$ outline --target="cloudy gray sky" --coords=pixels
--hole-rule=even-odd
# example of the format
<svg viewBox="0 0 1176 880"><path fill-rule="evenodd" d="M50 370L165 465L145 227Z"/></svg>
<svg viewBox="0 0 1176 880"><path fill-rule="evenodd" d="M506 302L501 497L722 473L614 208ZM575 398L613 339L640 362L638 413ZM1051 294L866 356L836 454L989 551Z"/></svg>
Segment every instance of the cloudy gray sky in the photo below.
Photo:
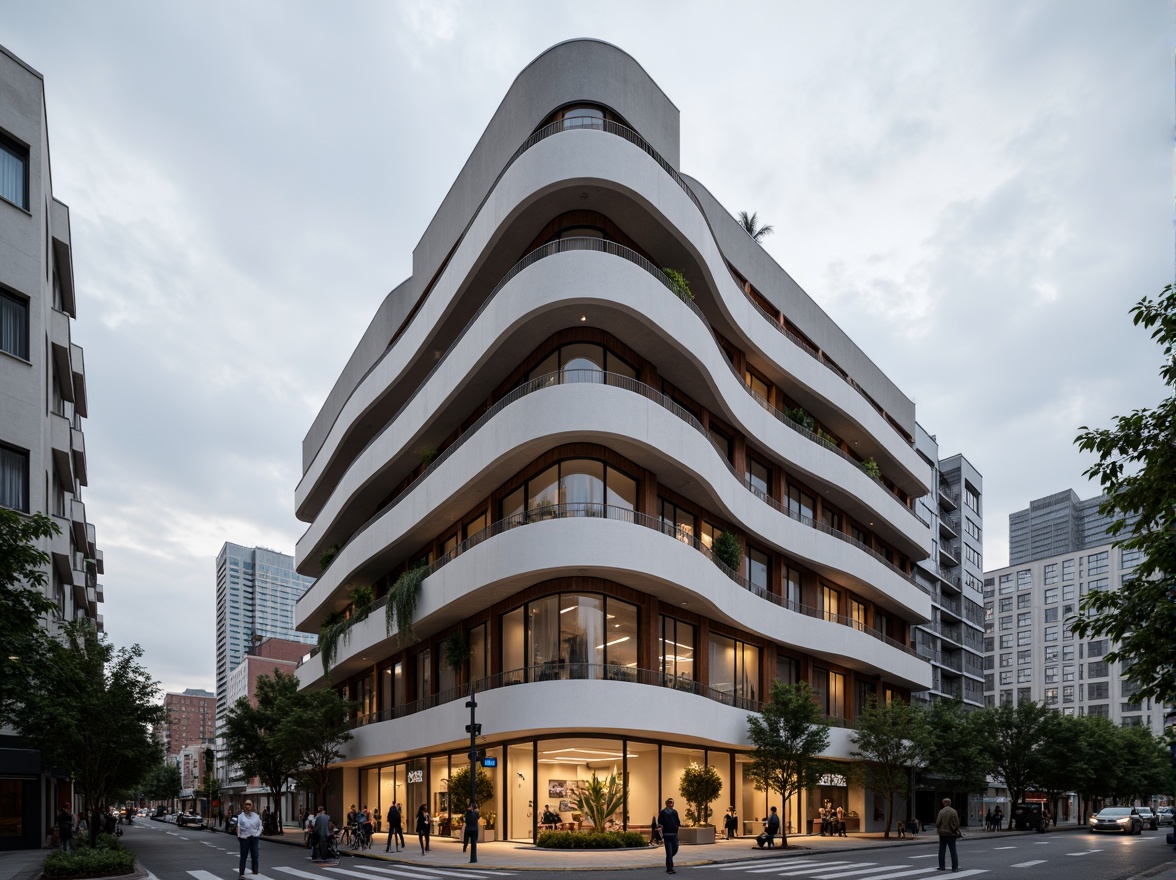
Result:
<svg viewBox="0 0 1176 880"><path fill-rule="evenodd" d="M963 452L985 476L986 568L1006 563L1008 514L1033 498L1070 487L1093 496L1072 441L1078 429L1160 400L1159 351L1128 319L1128 308L1172 279L1172 11L1168 2L674 2L73 2L0 0L0 42L45 76L55 195L71 206L78 307L75 340L85 347L91 415L86 428L91 478L86 505L105 553L105 626L116 644L141 643L152 672L168 690L214 686L214 558L224 540L291 552L303 527L292 515L302 436L381 299L409 273L412 249L515 75L544 48L577 35L603 38L632 53L682 111L682 170L700 179L731 211L753 210L776 228L765 247L917 404L918 417L947 454Z"/></svg>

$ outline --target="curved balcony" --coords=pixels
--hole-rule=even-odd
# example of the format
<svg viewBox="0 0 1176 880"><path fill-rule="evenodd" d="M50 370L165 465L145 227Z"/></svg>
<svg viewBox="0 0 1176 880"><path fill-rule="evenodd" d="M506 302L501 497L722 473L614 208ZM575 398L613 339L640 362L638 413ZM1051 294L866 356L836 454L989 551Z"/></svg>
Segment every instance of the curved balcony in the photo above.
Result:
<svg viewBox="0 0 1176 880"><path fill-rule="evenodd" d="M466 609L502 601L528 585L558 575L598 570L605 578L623 570L622 582L677 604L688 597L693 608L779 642L792 644L817 656L849 658L873 674L884 670L892 680L919 683L919 670L909 661L918 658L913 648L851 618L791 602L723 565L697 536L627 508L593 503L556 505L502 519L468 538L426 568L416 615L418 633L440 631L461 622ZM361 658L392 651L398 635L388 633L385 618L386 597L379 599L368 617L355 621L346 639L341 639L333 671L346 677L369 663ZM323 673L306 669L301 676L307 685ZM317 648L304 658L300 667L318 657ZM710 563L699 568L698 554Z"/></svg>
<svg viewBox="0 0 1176 880"><path fill-rule="evenodd" d="M307 469L297 491L299 512L306 515L312 494L321 491L317 486L327 465L325 459L332 459L350 424L393 384L406 366L420 356L430 328L436 326L442 315L447 314L451 303L429 303L433 292L440 288L448 289L451 298L456 290L454 279L446 275L466 276L476 262L479 254L462 251L478 251L492 238L495 227L482 214L491 212L496 218L508 213L508 207L524 197L520 192L513 201L503 195L505 203L497 206L493 212L483 210L506 175L505 168L455 245L454 256L438 279L414 307L413 314L406 325L396 332L398 338L413 328L414 334L407 351L399 351L406 346L392 346L369 370L352 391L324 442ZM898 436L901 441L902 452L887 451L885 458L892 461L903 471L905 482L923 483L922 464L905 439L875 410L877 405L854 385L869 406L864 410L847 404L821 376L829 376L831 371L825 370L814 376L801 369L793 378L820 394L848 418L861 425L868 436ZM717 284L734 287L711 235L705 216L689 189L676 173L674 178L693 207L689 225L695 227L695 232L705 236L704 246L707 254L698 256ZM610 164L607 157L598 157L599 149L586 154L595 157L598 161L587 163L601 168L584 169L585 174L573 175L576 180L595 178L591 171L596 171L602 184L628 189L625 183L615 183L604 169ZM734 301L741 310L750 304L740 290L737 300L723 293L728 311L732 316L734 332L740 332L749 322L730 310ZM517 158L558 131L537 132L519 152L507 167L513 166ZM666 170L665 163L641 142L625 137L626 142L635 144ZM533 186L523 187L516 180L514 188L528 191L550 185L540 179L533 182ZM466 242L467 236L476 225L481 225L480 234L474 237L481 245ZM666 200L654 193L642 196L655 205ZM553 169L542 169L558 179L568 179L565 167L561 175ZM641 193L644 180L630 182L634 193ZM765 336L757 347L771 349L770 337ZM774 320L766 320L774 328L781 330ZM809 356L813 353L802 345L801 349ZM833 371L838 381L845 377ZM391 354L396 364L387 363ZM566 166L566 157L559 165ZM446 352L453 347L447 344Z"/></svg>
<svg viewBox="0 0 1176 880"><path fill-rule="evenodd" d="M706 359L699 366L718 382L728 373L727 386L714 392L729 406L737 403L730 390L736 388L757 405L753 410L723 412L749 435L759 436L782 463L795 470L803 455L780 456L790 445L786 437L772 442L772 425L787 427L789 436L803 438L817 454L808 457L820 466L814 471L811 465L802 467L801 472L833 489L840 506L861 505L883 520L890 511L901 510L906 514L890 526L889 541L898 542L913 556L929 552L926 525L879 480L865 472L853 457L799 424L747 386L722 353L713 330L693 300L679 291L661 270L631 249L600 239L574 238L546 244L527 255L506 273L465 326L448 351L384 427L353 460L318 517L299 542L299 558L309 558L321 551L326 532L331 529L343 500L399 455L420 431L415 425L435 415L431 410L422 411L421 400L435 407L458 379L477 372L477 352L464 352L461 343L476 326L478 339L499 335L495 327L519 325L527 297L510 296L503 305L505 311L496 317L493 327L482 328L481 321L488 309L500 302L497 295L530 267L556 255L579 253L599 253L639 268L644 276L657 281L655 289L667 292L690 311L713 346L709 352L699 350L703 346L683 334L669 334L664 326L656 325L650 329L669 336L672 342ZM399 450L390 450L387 442L393 430L402 431L403 444ZM768 414L773 422L753 425L761 411ZM405 429L401 419L413 411L412 427ZM625 284L623 274L614 283ZM830 457L821 465L820 455ZM451 367L448 378L441 372Z"/></svg>
<svg viewBox="0 0 1176 880"><path fill-rule="evenodd" d="M572 370L542 376L525 383L501 399L485 413L462 435L423 470L421 474L358 528L340 550L331 567L305 596L320 605L339 583L349 578L361 559L347 559L348 550L378 522L399 506L406 498L425 487L432 476L436 474L478 434L508 407L539 393L564 386L580 389L595 385L631 393L653 403L693 431L713 454L711 461L719 464L746 491L767 507L800 526L828 536L850 547L924 593L929 592L914 576L900 569L870 547L848 535L791 509L788 505L759 491L745 475L738 473L714 445L714 441L699 421L670 398L648 385L621 375L594 370ZM755 532L764 540L774 544L775 529L768 527ZM823 562L813 558L814 564Z"/></svg>

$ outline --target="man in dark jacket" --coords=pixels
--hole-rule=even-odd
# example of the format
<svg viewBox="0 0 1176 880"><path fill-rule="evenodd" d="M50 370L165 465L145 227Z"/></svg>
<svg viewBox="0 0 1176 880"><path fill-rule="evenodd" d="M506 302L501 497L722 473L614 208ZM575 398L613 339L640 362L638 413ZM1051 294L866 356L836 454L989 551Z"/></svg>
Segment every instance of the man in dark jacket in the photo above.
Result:
<svg viewBox="0 0 1176 880"><path fill-rule="evenodd" d="M677 812L674 808L674 798L668 798L665 802L665 808L658 813L657 823L664 842L666 870L671 874L675 873L673 859L678 849L678 837L681 821Z"/></svg>
<svg viewBox="0 0 1176 880"><path fill-rule="evenodd" d="M475 803L470 801L464 815L463 838L463 853L466 852L467 848L471 842L476 843L478 838L480 814Z"/></svg>
<svg viewBox="0 0 1176 880"><path fill-rule="evenodd" d="M63 804L57 816L56 821L63 851L68 852L72 850L73 827L74 823L73 815L68 804Z"/></svg>

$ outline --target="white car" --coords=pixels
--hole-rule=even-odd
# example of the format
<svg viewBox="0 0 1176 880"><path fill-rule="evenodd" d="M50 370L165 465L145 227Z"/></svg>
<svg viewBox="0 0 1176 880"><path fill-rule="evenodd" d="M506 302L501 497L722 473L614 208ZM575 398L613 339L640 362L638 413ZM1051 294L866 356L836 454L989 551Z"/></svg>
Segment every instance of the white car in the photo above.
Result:
<svg viewBox="0 0 1176 880"><path fill-rule="evenodd" d="M1159 826L1174 826L1174 808L1170 806L1157 808L1156 815Z"/></svg>

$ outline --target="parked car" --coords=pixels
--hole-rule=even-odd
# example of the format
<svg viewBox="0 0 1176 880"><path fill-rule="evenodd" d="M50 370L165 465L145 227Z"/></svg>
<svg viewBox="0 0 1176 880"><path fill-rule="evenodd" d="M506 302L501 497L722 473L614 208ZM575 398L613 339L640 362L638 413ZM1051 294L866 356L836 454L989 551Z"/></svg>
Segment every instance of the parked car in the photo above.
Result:
<svg viewBox="0 0 1176 880"><path fill-rule="evenodd" d="M1042 804L1024 802L1013 806L1012 817L1015 829L1021 831L1030 830L1043 831L1043 825Z"/></svg>
<svg viewBox="0 0 1176 880"><path fill-rule="evenodd" d="M194 813L179 813L176 817L176 825L183 827L204 827L204 820L201 815Z"/></svg>
<svg viewBox="0 0 1176 880"><path fill-rule="evenodd" d="M1156 812L1158 825L1163 826L1174 826L1174 811L1172 806L1159 807Z"/></svg>
<svg viewBox="0 0 1176 880"><path fill-rule="evenodd" d="M1092 833L1102 831L1113 831L1128 834L1141 834L1143 829L1143 821L1139 814L1134 808L1126 807L1107 807L1089 819L1089 826Z"/></svg>

